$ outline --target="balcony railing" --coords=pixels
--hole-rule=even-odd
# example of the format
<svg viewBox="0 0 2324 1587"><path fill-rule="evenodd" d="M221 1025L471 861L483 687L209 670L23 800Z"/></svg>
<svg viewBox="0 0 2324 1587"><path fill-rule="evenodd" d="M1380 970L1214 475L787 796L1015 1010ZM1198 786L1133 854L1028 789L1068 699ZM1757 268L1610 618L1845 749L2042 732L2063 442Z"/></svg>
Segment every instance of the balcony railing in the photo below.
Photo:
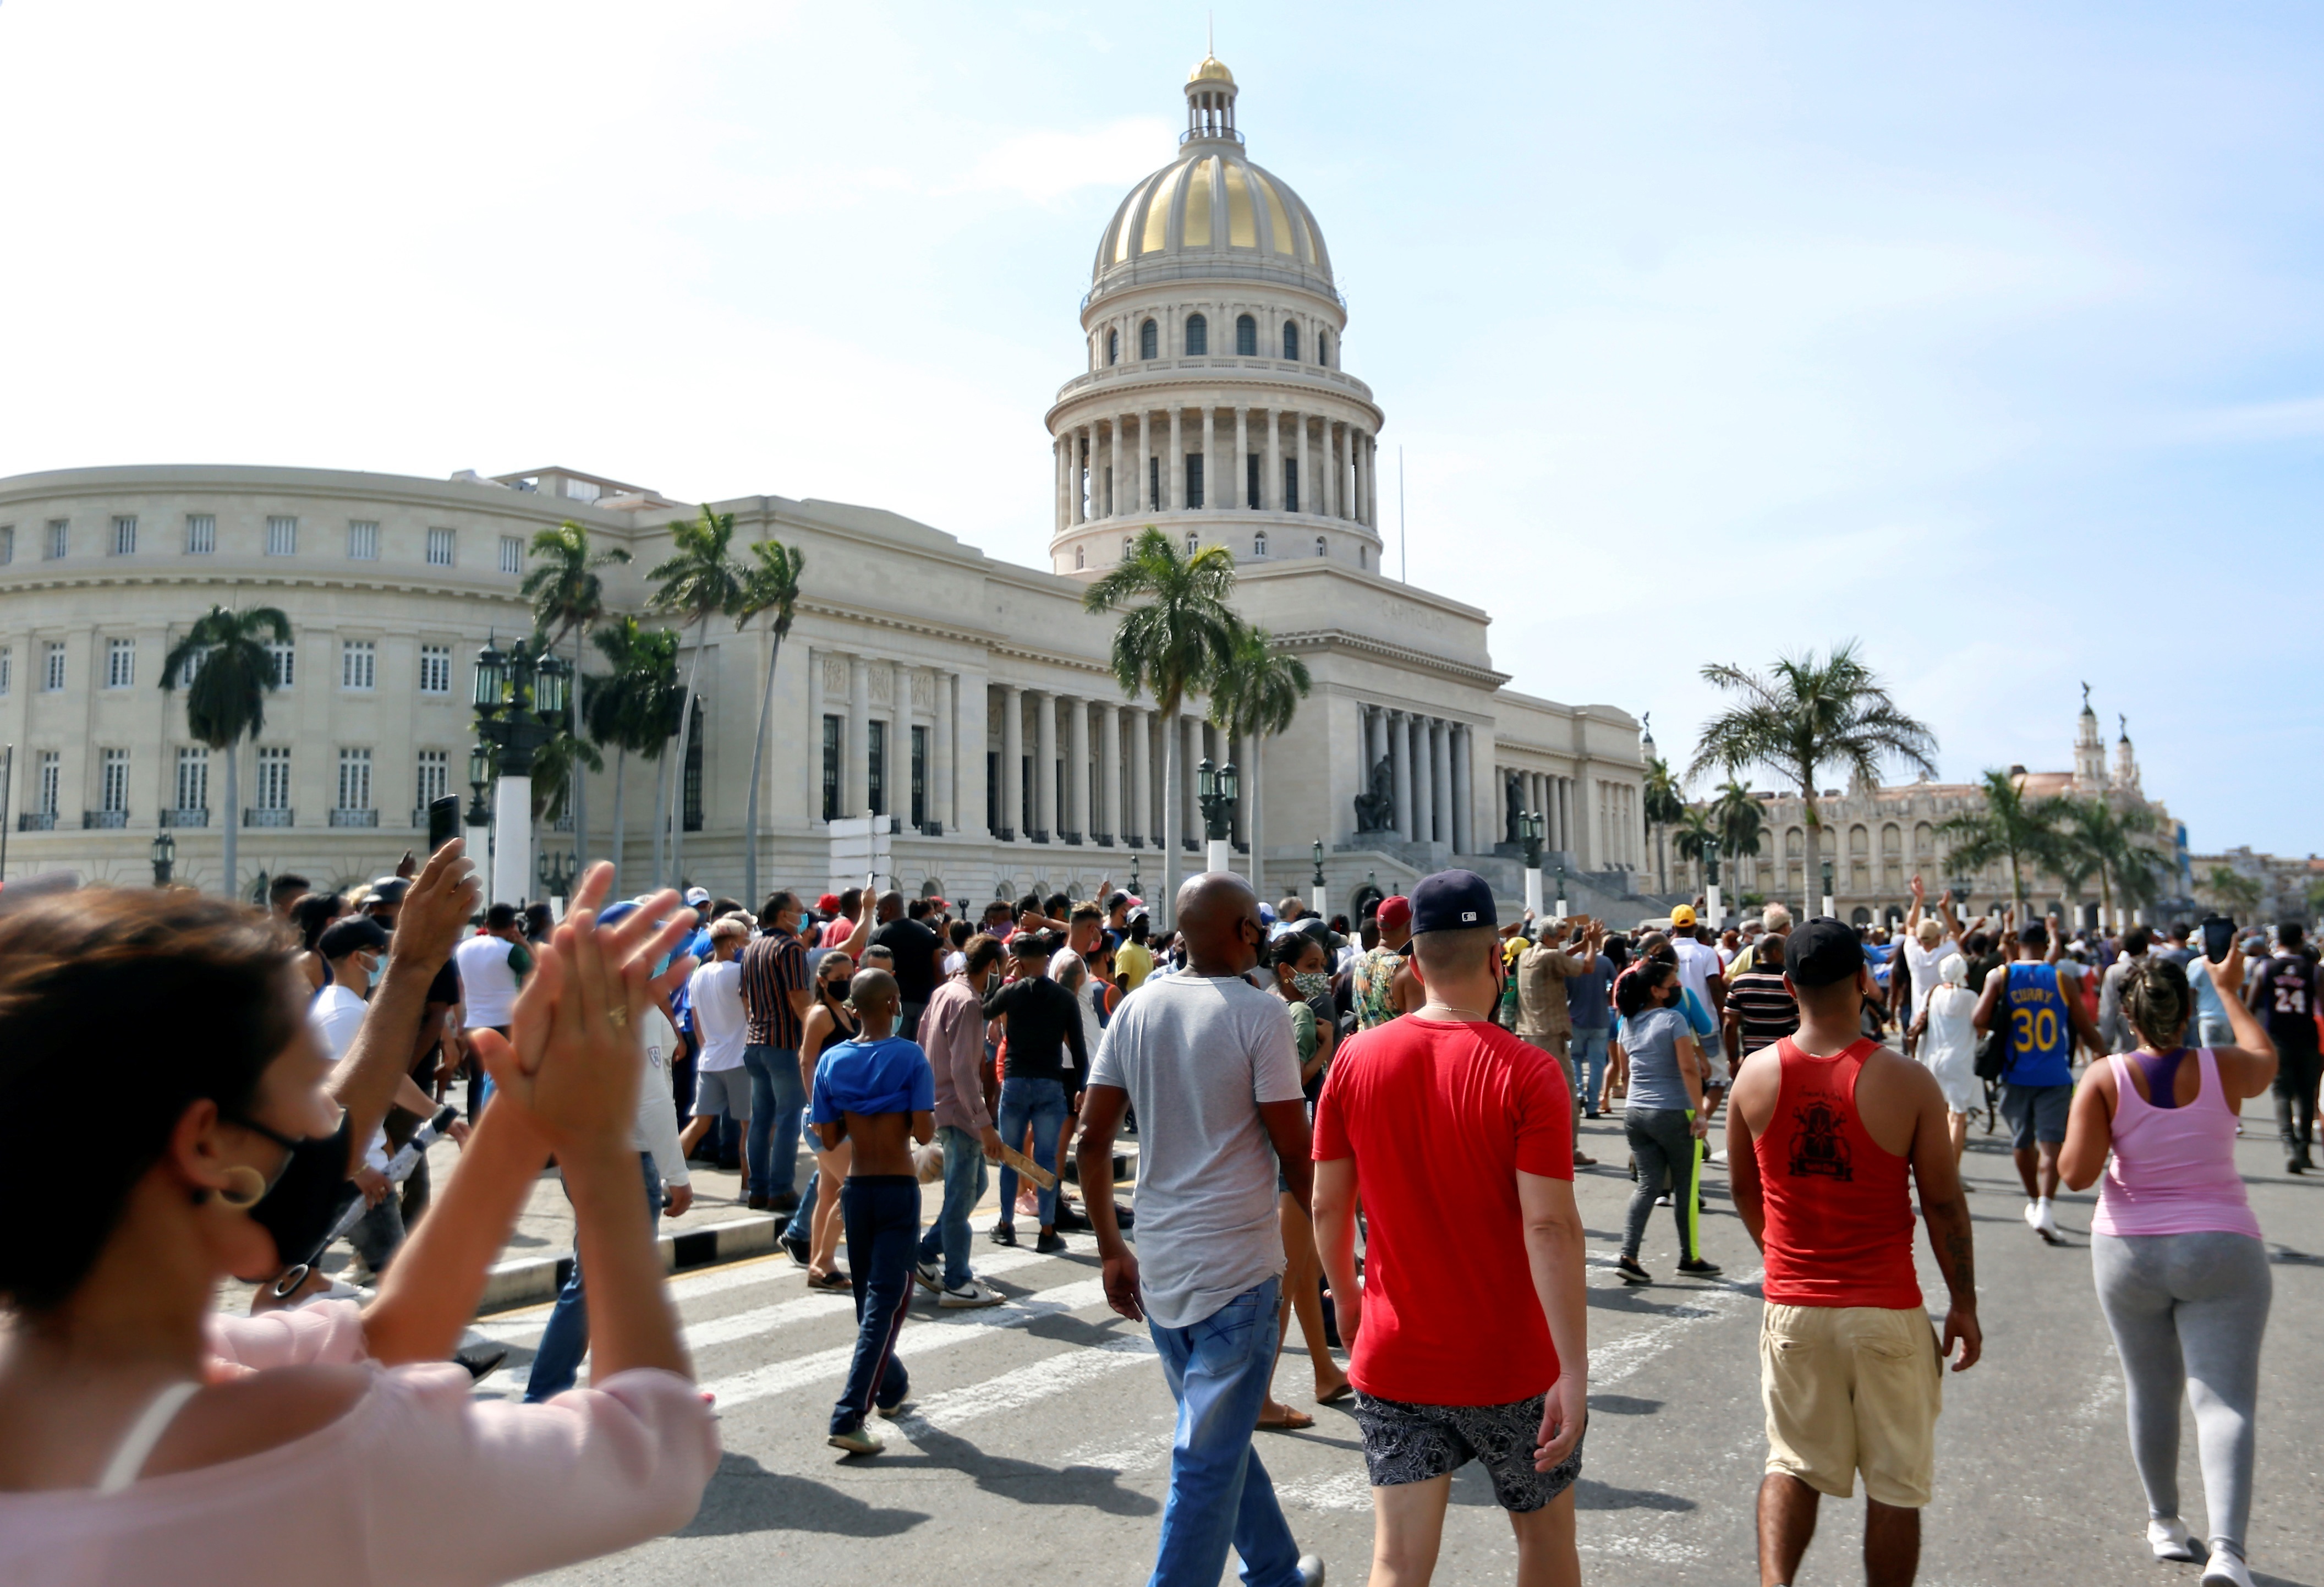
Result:
<svg viewBox="0 0 2324 1587"><path fill-rule="evenodd" d="M20 813L18 817L18 830L22 832L51 831L55 829L58 817L54 811L28 811Z"/></svg>
<svg viewBox="0 0 2324 1587"><path fill-rule="evenodd" d="M372 828L380 825L377 809L348 809L334 808L328 812L328 824L334 827L353 827Z"/></svg>
<svg viewBox="0 0 2324 1587"><path fill-rule="evenodd" d="M207 807L164 807L159 813L159 825L164 827L208 827L211 814Z"/></svg>
<svg viewBox="0 0 2324 1587"><path fill-rule="evenodd" d="M554 822L549 824L550 830L560 833L568 833L574 830L574 817L569 807L559 815ZM685 828L689 831L700 829L700 822L698 817Z"/></svg>
<svg viewBox="0 0 2324 1587"><path fill-rule="evenodd" d="M290 808L245 808L244 812L244 827L289 827L294 826L294 811Z"/></svg>
<svg viewBox="0 0 2324 1587"><path fill-rule="evenodd" d="M124 809L84 811L82 824L84 830L124 828L128 825L128 812Z"/></svg>

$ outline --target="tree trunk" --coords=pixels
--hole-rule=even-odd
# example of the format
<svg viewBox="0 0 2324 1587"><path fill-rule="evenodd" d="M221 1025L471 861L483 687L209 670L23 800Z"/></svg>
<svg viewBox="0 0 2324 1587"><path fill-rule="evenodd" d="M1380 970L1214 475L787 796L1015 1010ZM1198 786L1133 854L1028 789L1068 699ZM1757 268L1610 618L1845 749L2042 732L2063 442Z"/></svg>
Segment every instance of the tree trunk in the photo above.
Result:
<svg viewBox="0 0 2324 1587"><path fill-rule="evenodd" d="M655 809L653 820L652 870L648 889L657 889L665 885L669 872L666 863L668 853L669 778L661 774L658 757L655 779ZM661 754L667 756L669 741L664 739Z"/></svg>
<svg viewBox="0 0 2324 1587"><path fill-rule="evenodd" d="M238 898L238 834L240 820L238 785L238 738L226 747L226 805L223 832L224 895L230 900Z"/></svg>
<svg viewBox="0 0 2324 1587"><path fill-rule="evenodd" d="M1157 901L1156 919L1166 928L1175 925L1175 898L1179 860L1178 832L1181 815L1179 779L1176 773L1180 734L1175 700L1163 714L1164 732L1163 775L1164 779L1161 897Z"/></svg>
<svg viewBox="0 0 2324 1587"><path fill-rule="evenodd" d="M569 728L576 753L568 768L568 802L575 824L575 883L589 863L588 835L586 797L586 767L576 754L582 743L581 678L583 624L575 624L573 675L568 680L570 720Z"/></svg>
<svg viewBox="0 0 2324 1587"><path fill-rule="evenodd" d="M706 641L707 612L698 621L695 653L688 669L688 678L678 732L678 751L669 776L670 791L669 803L675 817L670 829L670 868L664 880L658 878L658 884L683 886L685 807L682 781L689 757L691 723L694 715L700 662Z"/></svg>
<svg viewBox="0 0 2324 1587"><path fill-rule="evenodd" d="M754 741L750 782L746 800L744 878L742 900L747 908L756 909L760 899L758 868L761 837L759 817L763 760L770 715L772 689L779 657L780 636L778 632L773 639ZM770 613L768 619L770 628L774 621Z"/></svg>
<svg viewBox="0 0 2324 1587"><path fill-rule="evenodd" d="M1804 858L1803 920L1818 915L1819 889L1821 878L1821 830L1812 787L1803 785L1803 821L1806 846Z"/></svg>
<svg viewBox="0 0 2324 1587"><path fill-rule="evenodd" d="M613 810L611 856L614 872L611 897L631 897L624 886L622 870L625 849L625 771L629 751L625 744L617 751L615 796Z"/></svg>
<svg viewBox="0 0 2324 1587"><path fill-rule="evenodd" d="M1667 857L1665 828L1659 822L1654 825L1657 860L1658 890L1667 893L1668 890Z"/></svg>
<svg viewBox="0 0 2324 1587"><path fill-rule="evenodd" d="M1251 737L1252 780L1250 799L1250 873L1253 889L1262 902L1268 901L1263 879L1264 854L1262 763L1265 734L1253 734Z"/></svg>

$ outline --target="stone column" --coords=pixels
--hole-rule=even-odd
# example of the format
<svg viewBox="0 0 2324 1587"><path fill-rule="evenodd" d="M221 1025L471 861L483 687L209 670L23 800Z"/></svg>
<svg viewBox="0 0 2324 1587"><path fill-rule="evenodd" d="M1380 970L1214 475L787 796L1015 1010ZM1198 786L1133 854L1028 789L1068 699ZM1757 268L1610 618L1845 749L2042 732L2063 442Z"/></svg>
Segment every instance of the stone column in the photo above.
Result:
<svg viewBox="0 0 2324 1587"><path fill-rule="evenodd" d="M1174 403L1169 412L1169 429L1168 454L1162 467L1166 510L1176 512L1185 510L1183 431L1183 411Z"/></svg>
<svg viewBox="0 0 2324 1587"><path fill-rule="evenodd" d="M850 686L843 814L844 817L860 817L869 812L869 663L866 658L857 654L850 658Z"/></svg>
<svg viewBox="0 0 2324 1587"><path fill-rule="evenodd" d="M1413 807L1415 781L1411 763L1408 718L1401 711L1388 714L1388 736L1392 774L1392 789L1395 806L1393 827L1401 835L1408 839L1414 835Z"/></svg>
<svg viewBox="0 0 2324 1587"><path fill-rule="evenodd" d="M1065 702L1070 714L1067 733L1068 763L1066 773L1067 810L1065 829L1073 841L1087 843L1094 831L1090 816L1091 748L1089 728L1090 701L1075 697Z"/></svg>
<svg viewBox="0 0 2324 1587"><path fill-rule="evenodd" d="M1297 485L1300 495L1300 512L1313 513L1315 510L1315 483L1311 466L1308 435L1308 414L1296 413L1291 416L1296 432L1296 457Z"/></svg>
<svg viewBox="0 0 2324 1587"><path fill-rule="evenodd" d="M1070 527L1065 487L1065 439L1053 437L1053 487L1056 531L1061 534Z"/></svg>
<svg viewBox="0 0 2324 1587"><path fill-rule="evenodd" d="M1233 478L1233 503L1236 509L1249 506L1249 425L1250 409L1238 405L1234 410L1236 447L1231 472Z"/></svg>
<svg viewBox="0 0 2324 1587"><path fill-rule="evenodd" d="M1337 517L1337 483L1338 466L1336 457L1335 432L1338 427L1335 421L1326 419L1321 423L1321 445L1318 461L1318 492L1316 510L1323 517Z"/></svg>
<svg viewBox="0 0 2324 1587"><path fill-rule="evenodd" d="M1121 483L1122 466L1122 417L1117 413L1111 421L1109 442L1109 476L1107 517L1118 517L1123 514Z"/></svg>
<svg viewBox="0 0 2324 1587"><path fill-rule="evenodd" d="M1264 455L1261 468L1261 503L1263 511L1280 512L1283 506L1280 425L1279 411L1268 409L1259 411L1265 414Z"/></svg>
<svg viewBox="0 0 2324 1587"><path fill-rule="evenodd" d="M1435 791L1437 779L1434 718L1416 717L1411 720L1414 737L1414 837L1424 844L1434 842Z"/></svg>
<svg viewBox="0 0 2324 1587"><path fill-rule="evenodd" d="M1120 844L1124 835L1120 796L1122 774L1120 731L1121 707L1109 702L1100 706L1099 789L1098 836L1109 844Z"/></svg>
<svg viewBox="0 0 2324 1587"><path fill-rule="evenodd" d="M1175 726L1181 735L1181 751L1179 754L1181 826L1180 836L1182 853L1187 837L1194 838L1194 851L1199 856L1207 839L1198 797L1197 766L1203 756L1203 724L1200 716L1182 714Z"/></svg>
<svg viewBox="0 0 2324 1587"><path fill-rule="evenodd" d="M1003 702L1001 789L1002 808L994 816L991 826L1005 839L1017 839L1023 835L1024 809L1023 770L1023 690L1019 686L1008 685L1002 687Z"/></svg>
<svg viewBox="0 0 2324 1587"><path fill-rule="evenodd" d="M1152 454L1150 413L1141 412L1137 416L1139 438L1134 495L1137 513L1141 514L1159 505L1149 501L1148 482L1152 470L1148 462Z"/></svg>
<svg viewBox="0 0 2324 1587"><path fill-rule="evenodd" d="M1432 758L1434 775L1433 803L1437 830L1435 839L1451 846L1453 843L1454 818L1451 724L1440 718L1431 722Z"/></svg>
<svg viewBox="0 0 2324 1587"><path fill-rule="evenodd" d="M1157 829L1153 816L1153 783L1151 774L1151 711L1144 706L1125 706L1130 756L1130 798L1122 835L1146 844Z"/></svg>
<svg viewBox="0 0 2324 1587"><path fill-rule="evenodd" d="M957 675L938 669L933 674L930 766L929 819L949 835L957 825L954 792L954 742L957 730Z"/></svg>
<svg viewBox="0 0 2324 1587"><path fill-rule="evenodd" d="M1047 691L1034 690L1032 694L1035 715L1035 744L1033 775L1034 841L1049 843L1058 829L1056 804L1056 696Z"/></svg>
<svg viewBox="0 0 2324 1587"><path fill-rule="evenodd" d="M1204 462L1204 511L1222 511L1220 484L1215 445L1216 434L1215 410L1206 401L1202 410L1202 453Z"/></svg>
<svg viewBox="0 0 2324 1587"><path fill-rule="evenodd" d="M1355 460L1358 439L1357 428L1351 423L1343 428L1340 462L1334 474L1338 486L1339 517L1354 521L1360 518L1357 505Z"/></svg>
<svg viewBox="0 0 2324 1587"><path fill-rule="evenodd" d="M1368 433L1365 438L1366 474L1366 521L1378 533L1379 525L1377 472L1379 457L1376 438Z"/></svg>
<svg viewBox="0 0 2324 1587"><path fill-rule="evenodd" d="M1473 835L1473 729L1463 723L1452 727L1452 844L1456 853L1472 853L1477 852Z"/></svg>

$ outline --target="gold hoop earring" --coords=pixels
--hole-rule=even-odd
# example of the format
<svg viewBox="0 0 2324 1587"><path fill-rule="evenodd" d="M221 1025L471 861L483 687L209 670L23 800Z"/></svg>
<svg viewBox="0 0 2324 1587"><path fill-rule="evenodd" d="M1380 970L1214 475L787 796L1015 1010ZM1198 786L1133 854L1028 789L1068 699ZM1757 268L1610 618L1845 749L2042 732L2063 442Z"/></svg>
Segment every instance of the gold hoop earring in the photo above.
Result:
<svg viewBox="0 0 2324 1587"><path fill-rule="evenodd" d="M246 1166L237 1165L227 1168L226 1175L227 1185L217 1191L217 1197L222 1204L238 1210L244 1210L255 1204L266 1194L267 1181L257 1170Z"/></svg>

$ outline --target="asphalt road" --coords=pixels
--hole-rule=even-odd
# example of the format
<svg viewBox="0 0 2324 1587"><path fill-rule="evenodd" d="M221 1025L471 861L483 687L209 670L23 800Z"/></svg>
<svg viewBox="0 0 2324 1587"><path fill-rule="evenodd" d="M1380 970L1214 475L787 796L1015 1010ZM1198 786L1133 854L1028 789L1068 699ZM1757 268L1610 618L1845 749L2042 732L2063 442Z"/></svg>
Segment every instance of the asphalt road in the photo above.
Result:
<svg viewBox="0 0 2324 1587"><path fill-rule="evenodd" d="M799 1270L779 1257L691 1276L677 1285L700 1378L719 1394L725 1458L696 1520L679 1535L548 1578L572 1584L845 1582L1139 1583L1148 1573L1167 1479L1172 1406L1143 1332L1104 1307L1092 1241L1052 1259L991 1248L979 1234L977 1264L1013 1304L980 1312L940 1314L921 1305L901 1339L915 1407L875 1460L846 1460L821 1440L853 1333L846 1299L806 1293ZM1953 1587L2196 1582L2198 1566L2154 1564L2144 1545L2144 1509L2127 1452L2120 1379L2089 1277L2089 1195L2062 1203L2063 1248L2047 1247L2022 1223L2022 1196L1998 1138L1971 1138L1986 1359L1946 1383L1935 1500L1927 1512L1922 1581ZM1592 1425L1578 1499L1584 1580L1676 1586L1756 1582L1751 1507L1765 1455L1757 1370L1757 1260L1713 1168L1703 1242L1724 1278L1625 1289L1609 1270L1630 1185L1616 1125L1586 1123L1584 1148L1606 1160L1578 1185L1591 1245ZM2269 1243L2276 1289L2267 1339L2251 1556L2257 1582L2324 1587L2324 1178L2288 1179L2258 1103L2239 1158ZM1370 1555L1370 1503L1354 1425L1342 1408L1323 1408L1314 1432L1258 1437L1296 1534L1342 1584L1363 1581ZM1457 1475L1438 1579L1458 1583L1511 1580L1514 1550L1480 1472ZM1860 1504L1829 1500L1799 1583L1859 1582ZM542 1312L495 1318L489 1330L519 1348L486 1391L514 1389ZM1292 1403L1312 1407L1311 1383L1296 1328L1277 1381ZM1669 1213L1658 1209L1643 1258L1659 1274L1676 1259ZM2203 1531L2190 1419L2182 1460L2189 1524ZM1922 1241L1923 1286L1941 1315L1944 1290Z"/></svg>

